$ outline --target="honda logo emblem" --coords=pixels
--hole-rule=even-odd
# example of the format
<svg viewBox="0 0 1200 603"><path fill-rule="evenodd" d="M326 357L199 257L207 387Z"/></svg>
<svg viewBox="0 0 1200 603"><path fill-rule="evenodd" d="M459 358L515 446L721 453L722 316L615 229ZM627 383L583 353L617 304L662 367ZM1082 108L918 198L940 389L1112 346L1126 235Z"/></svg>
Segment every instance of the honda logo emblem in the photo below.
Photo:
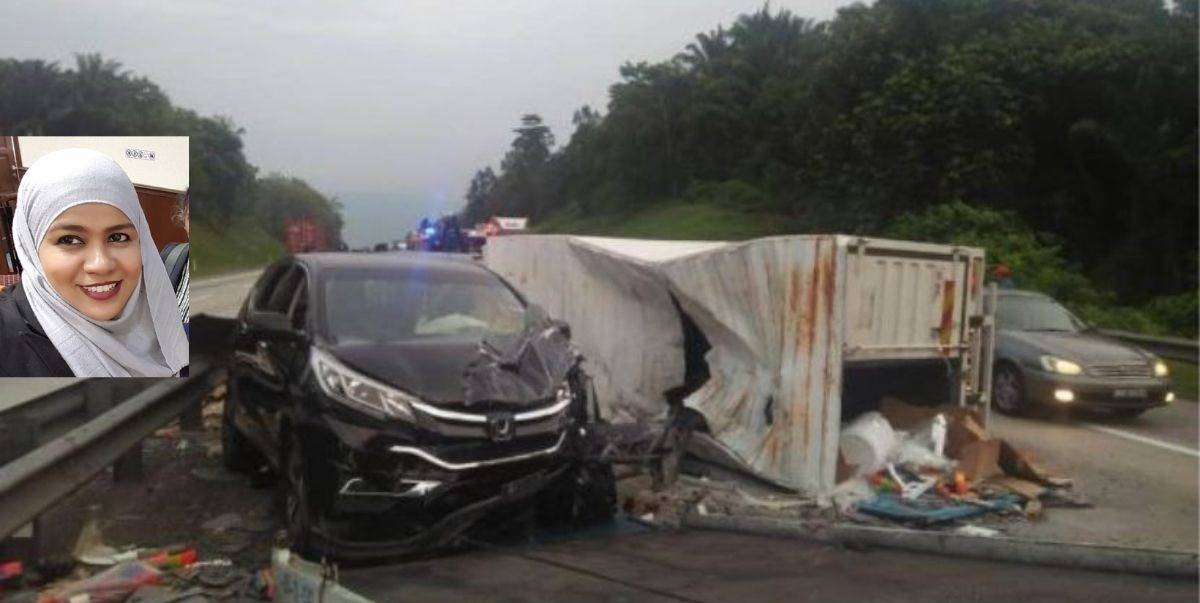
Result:
<svg viewBox="0 0 1200 603"><path fill-rule="evenodd" d="M496 413L488 417L488 435L494 441L499 442L508 441L512 439L515 433L513 417L512 413Z"/></svg>

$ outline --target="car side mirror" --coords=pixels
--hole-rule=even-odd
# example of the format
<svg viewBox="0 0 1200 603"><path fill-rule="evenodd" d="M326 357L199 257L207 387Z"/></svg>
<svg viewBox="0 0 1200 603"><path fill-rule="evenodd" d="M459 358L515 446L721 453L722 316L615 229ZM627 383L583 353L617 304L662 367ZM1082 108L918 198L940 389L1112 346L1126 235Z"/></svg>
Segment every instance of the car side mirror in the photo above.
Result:
<svg viewBox="0 0 1200 603"><path fill-rule="evenodd" d="M258 335L274 338L287 339L302 338L303 334L294 330L286 314L275 312L260 311L249 314L247 318L247 323L251 330Z"/></svg>

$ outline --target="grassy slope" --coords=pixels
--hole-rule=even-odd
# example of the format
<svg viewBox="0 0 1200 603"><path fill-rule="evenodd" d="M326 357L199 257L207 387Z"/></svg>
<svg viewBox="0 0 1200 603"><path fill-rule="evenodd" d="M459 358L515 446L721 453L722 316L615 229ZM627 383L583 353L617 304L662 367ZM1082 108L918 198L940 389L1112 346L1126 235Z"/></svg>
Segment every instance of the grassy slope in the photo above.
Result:
<svg viewBox="0 0 1200 603"><path fill-rule="evenodd" d="M193 277L211 276L219 273L264 266L272 260L283 255L285 251L281 243L267 235L250 217L236 220L228 226L217 228L200 221L193 221L191 235L191 252Z"/></svg>
<svg viewBox="0 0 1200 603"><path fill-rule="evenodd" d="M628 215L581 216L577 213L563 212L552 216L534 229L538 233L562 233L641 238L684 240L739 240L795 232L795 226L786 220L773 215L743 212L715 205L673 202L654 205L644 210Z"/></svg>

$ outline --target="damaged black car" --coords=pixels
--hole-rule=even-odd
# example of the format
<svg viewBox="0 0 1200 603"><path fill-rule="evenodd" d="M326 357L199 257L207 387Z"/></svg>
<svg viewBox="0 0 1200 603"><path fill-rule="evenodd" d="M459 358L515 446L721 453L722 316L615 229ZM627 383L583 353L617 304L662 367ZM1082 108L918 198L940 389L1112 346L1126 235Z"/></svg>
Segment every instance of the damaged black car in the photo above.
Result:
<svg viewBox="0 0 1200 603"><path fill-rule="evenodd" d="M588 522L610 518L616 504L612 469L589 454L592 428L598 419L595 400L580 356L571 345L569 328L527 301L499 276L468 259L428 254L317 254L292 256L266 269L241 309L229 378L222 439L224 463L233 470L271 470L278 475L289 538L295 551L347 558L385 556L425 551L450 544L484 518L524 516L555 524Z"/></svg>

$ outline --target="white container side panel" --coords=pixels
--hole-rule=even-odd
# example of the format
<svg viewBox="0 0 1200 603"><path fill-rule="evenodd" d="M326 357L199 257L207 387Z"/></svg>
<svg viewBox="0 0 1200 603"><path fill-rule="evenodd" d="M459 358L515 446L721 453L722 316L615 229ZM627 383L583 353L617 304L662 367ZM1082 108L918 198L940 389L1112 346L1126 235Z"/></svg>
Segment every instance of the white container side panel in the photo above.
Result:
<svg viewBox="0 0 1200 603"><path fill-rule="evenodd" d="M972 275L972 265L982 271L982 251L972 248L958 248L872 239L849 245L845 260L847 274L845 355L847 360L892 360L959 357L969 342L965 328L971 316L979 313L980 288L976 282L981 275Z"/></svg>

